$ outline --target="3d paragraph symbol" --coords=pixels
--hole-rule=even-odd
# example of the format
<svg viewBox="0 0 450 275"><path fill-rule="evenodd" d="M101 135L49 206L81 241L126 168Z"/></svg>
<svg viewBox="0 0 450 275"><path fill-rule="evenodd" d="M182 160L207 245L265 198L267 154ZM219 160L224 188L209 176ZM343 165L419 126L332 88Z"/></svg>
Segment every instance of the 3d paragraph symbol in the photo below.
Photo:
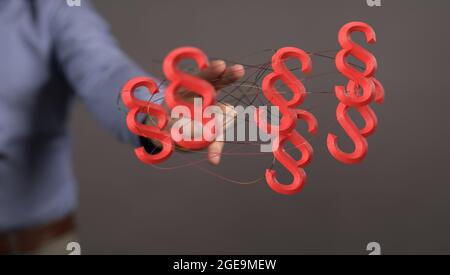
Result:
<svg viewBox="0 0 450 275"><path fill-rule="evenodd" d="M192 102L184 101L177 96L177 92L182 88L194 93L198 96L202 96L202 113L209 106L214 105L216 100L216 93L215 89L208 81L204 80L199 77L183 72L178 68L178 64L185 59L191 59L196 62L200 70L207 68L209 65L208 57L199 49L191 47L183 47L175 50L168 54L164 61L163 66L164 73L170 84L167 88L165 94L165 100L170 110L178 106L186 106L190 111L190 118L193 123L201 123L204 127L211 119L206 118L201 114L196 114L195 111L197 109ZM184 148L196 150L205 148L209 146L213 140L214 131L205 131L199 139L189 140L185 138L177 131L172 131L172 136L177 144Z"/></svg>
<svg viewBox="0 0 450 275"><path fill-rule="evenodd" d="M335 93L340 102L336 110L336 114L338 122L354 143L354 151L350 153L343 152L339 147L337 143L338 137L333 134L329 134L327 140L328 149L332 156L341 162L347 164L354 164L362 161L367 154L368 148L366 137L373 133L377 126L377 118L369 104L374 101L381 104L384 100L384 89L380 82L373 77L377 68L377 62L374 56L368 51L353 41L350 36L354 32L364 32L368 44L376 43L376 35L373 29L368 24L361 22L351 22L342 27L339 33L339 42L342 48L336 57L336 66L339 72L340 72L349 79L347 87L341 86L336 87ZM350 108L355 108L361 115L365 123L364 129L359 129L349 116L348 113ZM350 54L365 64L365 70L363 73L350 65L346 60Z"/></svg>
<svg viewBox="0 0 450 275"><path fill-rule="evenodd" d="M308 53L296 47L285 47L276 51L271 61L257 65L246 64L246 68L255 70L248 78L237 81L222 90L221 97L216 99L217 92L211 83L194 74L182 69L184 60L194 61L195 67L201 71L209 67L209 59L200 49L192 47L181 47L170 52L163 61L163 71L168 83L165 92L164 99L168 108L163 107L155 101L142 101L135 96L135 91L142 87L147 89L152 96L158 93L158 87L152 79L144 77L138 77L129 81L122 90L122 100L129 109L126 120L129 130L136 135L159 142L162 147L156 154L147 151L142 147L135 150L138 159L163 171L195 166L210 174L227 181L240 184L251 184L265 180L270 188L279 194L290 195L299 193L303 188L307 179L305 168L312 160L314 151L307 139L297 131L298 122L302 121L306 122L308 134L315 135L318 130L318 123L314 115L300 107L304 102L308 94L333 94L332 91L307 92L305 85L293 72L300 69L301 74L308 75L312 70L311 55L333 60L333 56L324 54L325 51ZM367 154L368 148L367 138L374 133L378 125L378 119L370 104L374 103L383 104L385 97L385 91L382 84L375 77L377 66L377 60L371 52L352 40L352 34L359 32L363 33L368 44L376 43L376 35L371 26L362 22L350 22L341 28L338 36L341 49L325 52L336 52L335 63L337 70L349 80L346 84L335 86L334 94L339 101L336 111L337 121L354 145L353 151L347 153L339 147L337 135L329 133L327 137L327 148L331 155L340 162L347 164L355 164L361 162ZM197 150L206 148L218 137L229 137L218 130L220 126L215 119L206 115L215 108L220 109L216 102L224 103L231 106L230 99L253 108L256 127L252 127L270 138L269 150L261 151L257 153L237 152L233 149L222 151L220 155L235 156L263 156L268 153L272 156L270 167L266 170L265 175L250 181L240 181L216 173L199 166L206 158L196 162L181 158L182 164L168 167L159 167L155 165L167 160L171 155L176 145L203 155L210 153ZM273 167L275 159L292 175L292 182L283 182ZM247 108L241 108L242 118L239 113L232 117L232 121L238 123L229 129L240 128L250 121L246 118ZM226 140L222 142L235 142L236 147L255 145L262 145L251 140ZM352 109L362 117L364 125L358 126L349 114ZM156 125L148 125L142 120L143 115L156 119ZM271 105L271 113L270 122L264 113L268 110L264 104ZM365 65L361 66L350 63L351 56ZM170 120L175 124L168 130L169 118L168 111L172 112ZM287 93L278 88L280 82L286 87ZM202 128L201 137L195 135L196 129ZM300 65L291 66L288 61L298 61ZM254 103L257 98L263 106L255 107ZM270 65L273 71L264 76ZM249 97L253 88L255 96ZM279 117L271 116L277 113L282 113ZM299 157L294 157L294 153L299 153ZM235 90L240 96L232 94ZM255 80L248 80L254 75ZM200 97L202 104L197 103Z"/></svg>
<svg viewBox="0 0 450 275"><path fill-rule="evenodd" d="M126 107L130 109L130 110L127 116L127 124L130 131L136 135L139 136L159 141L161 143L162 149L158 154L150 154L142 147L135 149L136 156L144 163L149 164L155 164L163 162L170 157L174 149L174 145L170 135L168 132L163 130L168 124L168 116L165 110L161 105L151 102L144 101L136 98L135 95L136 88L144 87L153 95L159 92L157 85L152 79L144 77L138 77L129 81L124 87L122 91L122 99ZM157 119L157 126L146 125L137 120L139 114L149 115Z"/></svg>
<svg viewBox="0 0 450 275"><path fill-rule="evenodd" d="M276 171L268 169L266 172L266 180L269 186L276 192L287 195L291 195L300 192L306 180L306 174L303 168L310 163L313 154L313 150L310 144L296 131L297 119L304 119L307 123L309 132L313 134L317 131L318 123L314 116L307 111L295 109L304 102L306 95L306 90L302 83L285 65L286 60L292 58L297 59L301 65L302 72L306 74L311 72L312 68L312 63L308 54L302 50L292 47L287 47L281 49L276 52L272 59L273 72L265 77L263 81L262 88L264 95L273 105L278 107L282 115L281 121L279 126L270 125L265 121L263 121L259 112L256 113L256 120L260 128L267 131L272 134L277 130L278 136L273 143L273 152L276 159L287 168L293 177L293 182L289 184L282 184L276 178ZM293 96L288 102L275 87L276 82L280 80L289 88ZM283 146L288 140L294 145L295 149L301 151L301 158L297 161L287 153Z"/></svg>

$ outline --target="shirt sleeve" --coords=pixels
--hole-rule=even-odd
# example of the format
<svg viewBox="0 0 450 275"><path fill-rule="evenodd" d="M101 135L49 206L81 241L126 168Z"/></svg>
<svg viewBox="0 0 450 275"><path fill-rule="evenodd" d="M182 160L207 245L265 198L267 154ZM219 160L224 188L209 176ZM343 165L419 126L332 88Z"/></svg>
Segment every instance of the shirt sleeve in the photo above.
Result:
<svg viewBox="0 0 450 275"><path fill-rule="evenodd" d="M51 20L51 32L56 58L70 84L76 93L82 100L96 120L119 140L137 146L142 145L141 139L130 132L126 125L126 111L120 98L120 90L127 81L134 77L148 75L124 54L111 34L108 25L95 11L89 1L83 0L81 7L69 7L65 1L56 1L59 3ZM152 100L159 102L163 95L159 94Z"/></svg>

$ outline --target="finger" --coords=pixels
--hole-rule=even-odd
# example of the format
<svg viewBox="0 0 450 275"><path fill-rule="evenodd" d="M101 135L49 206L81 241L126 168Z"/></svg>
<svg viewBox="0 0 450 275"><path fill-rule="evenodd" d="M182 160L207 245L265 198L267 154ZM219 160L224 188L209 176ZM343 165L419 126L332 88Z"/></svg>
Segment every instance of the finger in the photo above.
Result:
<svg viewBox="0 0 450 275"><path fill-rule="evenodd" d="M216 60L211 62L209 66L200 72L200 77L204 79L213 83L221 78L221 76L225 73L226 69L226 65L225 61L221 60Z"/></svg>
<svg viewBox="0 0 450 275"><path fill-rule="evenodd" d="M224 87L233 83L237 81L242 78L245 74L245 69L242 65L238 64L226 68L225 71L218 80L213 83L213 84L217 90L224 88Z"/></svg>
<svg viewBox="0 0 450 275"><path fill-rule="evenodd" d="M208 148L208 159L211 164L216 165L220 164L221 156L224 146L224 142L220 142L216 141L217 142L213 142Z"/></svg>
<svg viewBox="0 0 450 275"><path fill-rule="evenodd" d="M234 107L229 104L225 103L217 103L217 106L221 108L223 116L224 116L223 127L223 129L227 129L231 124L232 126L238 114L237 113ZM223 138L223 136L218 136L218 138Z"/></svg>
<svg viewBox="0 0 450 275"><path fill-rule="evenodd" d="M211 62L210 62L209 66L199 72L198 76L201 78L208 81L209 82L214 86L214 82L220 80L222 75L225 73L226 69L226 65L225 61L221 60L215 60ZM179 91L178 90L178 94L183 97L187 100L192 100L198 96L197 94L187 90L183 89Z"/></svg>

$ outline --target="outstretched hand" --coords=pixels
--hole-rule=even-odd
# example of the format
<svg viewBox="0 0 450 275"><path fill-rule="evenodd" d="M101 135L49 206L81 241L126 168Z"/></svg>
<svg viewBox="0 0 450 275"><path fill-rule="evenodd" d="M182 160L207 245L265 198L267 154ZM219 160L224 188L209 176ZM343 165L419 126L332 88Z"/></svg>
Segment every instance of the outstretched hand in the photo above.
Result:
<svg viewBox="0 0 450 275"><path fill-rule="evenodd" d="M215 60L210 63L210 65L199 73L199 77L211 83L218 93L225 87L234 83L242 78L246 72L242 65L237 65L229 66L222 60ZM216 140L210 144L208 148L208 160L211 164L216 165L220 164L221 156L224 146L224 142ZM193 100L198 95L188 92L179 92L180 97L187 101ZM220 107L226 116L230 116L227 112L226 105L222 103L217 103L216 106ZM173 120L169 124L169 128L177 120ZM157 141L152 141L156 146L160 143ZM227 121L223 127L226 128ZM183 148L177 148L182 151L183 151ZM233 113L232 118L234 121L234 115Z"/></svg>
<svg viewBox="0 0 450 275"><path fill-rule="evenodd" d="M221 60L217 60L212 62L211 62L210 66L201 72L200 75L202 78L210 82L218 92L225 87L241 79L245 75L245 70L243 66L239 65L227 66L225 62ZM220 163L221 158L221 154L223 150L224 146L224 141L213 141L208 148L208 159L211 164L216 165ZM219 103L216 105L225 110L225 104Z"/></svg>

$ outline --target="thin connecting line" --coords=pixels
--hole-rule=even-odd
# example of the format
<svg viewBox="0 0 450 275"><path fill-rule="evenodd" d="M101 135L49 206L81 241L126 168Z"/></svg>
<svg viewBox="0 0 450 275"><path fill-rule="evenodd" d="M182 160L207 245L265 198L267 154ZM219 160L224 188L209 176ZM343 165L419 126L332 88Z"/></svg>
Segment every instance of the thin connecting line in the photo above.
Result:
<svg viewBox="0 0 450 275"><path fill-rule="evenodd" d="M264 75L266 71L271 71L270 64L272 63L268 62L261 65L251 65L245 64L244 67L250 67L259 68L255 72L250 75L243 81L239 85L235 85L235 89L230 92L225 91L226 96L219 100L219 102L224 102L226 97L230 96L242 103L243 98L238 98L232 94L235 91L241 91L241 88L246 85L248 89L242 93L246 98L249 102L247 104L248 106L253 105L256 99L262 103L257 91L253 99L249 100L248 95L250 94L250 90L255 87L258 87L257 83ZM163 100L163 96L155 100L152 95L148 102L153 102L157 103ZM250 78L256 73L255 81L250 81ZM166 82L165 78L159 85L160 88ZM293 71L298 70L298 67L290 70ZM268 49L264 51L275 51L271 49ZM326 93L325 91L320 93ZM329 52L327 51L321 51L324 52ZM246 83L251 83L247 85ZM151 117L152 121L154 119ZM233 116L236 117L238 116Z"/></svg>
<svg viewBox="0 0 450 275"><path fill-rule="evenodd" d="M261 88L258 84L267 72L272 72L271 62L256 65L240 63L244 68L244 70L255 70L243 80L239 81L228 86L232 90L226 89L222 89L221 93L223 97L216 101L227 104L225 100L231 98L237 101L235 104L243 104L247 106L252 106L257 100L261 105L265 105L260 96L261 92ZM242 184L252 184L260 181L264 178L259 178L255 180L247 182L236 181L215 173L198 165L208 160L208 157L198 161L186 163L182 165L167 168L160 166L152 165L155 169L168 170L195 166L205 172L226 181ZM261 145L247 142L242 143L236 142L232 142L235 146L230 149L223 152L219 155L242 156L248 156L265 155L270 154L261 152L255 153L231 152L238 148L248 145ZM308 52L309 55L334 60L334 56L328 56L327 53L336 52L339 50L328 50L317 52ZM320 74L308 76L301 80L306 84L313 79L322 77L326 75L338 74L340 72L328 72ZM234 114L225 124L226 126L235 121L239 117L243 117L238 114ZM158 103L165 99L162 97L157 98L153 94L148 101ZM320 128L319 133L332 127L336 120L325 127ZM319 91L321 92L306 92L309 94L333 94L333 92ZM273 156L269 169L273 169L276 160ZM158 87L163 87L168 80L164 79L159 83ZM286 152L295 149L299 147L283 148ZM300 70L299 66L288 70L292 72ZM275 49L266 49L262 52L275 52ZM120 97L118 97L118 102L119 110L126 113L119 105ZM258 51L247 56L240 59L256 55ZM363 67L356 64L350 63L352 65L363 69ZM238 63L233 61L224 59L228 63ZM244 120L249 123L251 122L244 115ZM190 152L205 154L205 152L195 151ZM154 60L155 63L163 63L159 60ZM235 95L238 91L241 95L239 96ZM280 92L280 94L287 94L287 92ZM148 117L153 120L153 117L149 116ZM229 118L228 113L225 117ZM194 70L186 70L187 72ZM211 82L219 80L211 80ZM182 158L186 159L183 155ZM254 96L250 98L253 94Z"/></svg>
<svg viewBox="0 0 450 275"><path fill-rule="evenodd" d="M248 88L243 94L248 101L248 95L250 94L250 90L255 87L258 87L257 83L262 77L266 71L270 71L270 62L258 66L255 67L260 68L257 70L238 85L233 85L235 88L230 92L225 92L226 96L217 101L224 102L226 97L230 96L236 99L240 103L242 103L242 98L235 97L232 93L237 90L241 91L241 88L245 86ZM253 105L255 100L258 99L263 106L261 100L258 96L258 92L256 92L252 100L248 102L247 106ZM156 99L153 98L153 94L148 101L157 103L163 100L163 97ZM313 55L325 56L319 53L330 52L330 50L327 51L324 51L316 53L310 53ZM255 81L249 81L249 79L256 73ZM159 85L159 87L163 86L166 81L165 78ZM267 49L263 51L275 51L272 49ZM248 67L253 65L245 64L244 67ZM292 69L290 70L293 71L298 70L298 68ZM325 94L328 92L319 92ZM150 119L154 120L151 116ZM249 82L251 84L245 84ZM269 114L271 114L270 111L269 109ZM320 75L316 76L319 77Z"/></svg>

